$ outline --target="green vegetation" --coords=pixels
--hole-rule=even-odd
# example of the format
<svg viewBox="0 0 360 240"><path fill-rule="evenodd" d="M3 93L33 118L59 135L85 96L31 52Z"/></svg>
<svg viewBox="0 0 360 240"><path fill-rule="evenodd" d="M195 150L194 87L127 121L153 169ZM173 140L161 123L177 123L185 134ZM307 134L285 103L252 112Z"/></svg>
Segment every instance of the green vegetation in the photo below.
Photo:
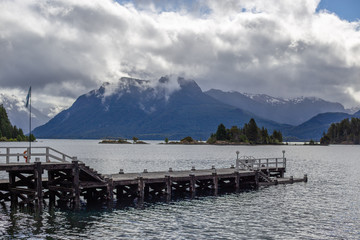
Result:
<svg viewBox="0 0 360 240"><path fill-rule="evenodd" d="M120 139L116 140L112 139L104 139L99 143L110 144L131 144L131 142L129 142L125 139Z"/></svg>
<svg viewBox="0 0 360 240"><path fill-rule="evenodd" d="M24 135L23 130L20 128L15 127L17 126L12 126L8 118L7 112L3 106L4 105L0 105L0 141L29 141L29 137ZM36 139L33 134L32 135L31 133L30 138L31 141L35 141Z"/></svg>
<svg viewBox="0 0 360 240"><path fill-rule="evenodd" d="M216 133L212 134L207 141L208 144L225 143L261 144L282 144L283 140L282 132L274 130L270 137L268 133L268 130L263 127L260 129L253 118L248 122L250 123L245 124L243 128L239 128L236 126L231 127L231 129L226 129L226 127L222 124L219 125Z"/></svg>
<svg viewBox="0 0 360 240"><path fill-rule="evenodd" d="M179 141L169 141L166 137L165 142L167 144L187 144L198 145L207 144L201 141L196 140L189 136L188 136L184 138Z"/></svg>
<svg viewBox="0 0 360 240"><path fill-rule="evenodd" d="M192 137L188 136L180 140L181 143L194 143L195 141Z"/></svg>
<svg viewBox="0 0 360 240"><path fill-rule="evenodd" d="M120 139L104 139L100 142L98 143L105 144L132 144L131 142L130 142L126 139L118 138ZM147 144L146 142L142 141L140 141L137 137L133 137L132 140L133 140L133 144L143 144Z"/></svg>
<svg viewBox="0 0 360 240"><path fill-rule="evenodd" d="M352 118L350 121L348 118L343 120L339 123L333 123L329 128L326 134L324 132L323 136L320 141L320 144L326 145L331 144L360 144L360 119L358 118Z"/></svg>

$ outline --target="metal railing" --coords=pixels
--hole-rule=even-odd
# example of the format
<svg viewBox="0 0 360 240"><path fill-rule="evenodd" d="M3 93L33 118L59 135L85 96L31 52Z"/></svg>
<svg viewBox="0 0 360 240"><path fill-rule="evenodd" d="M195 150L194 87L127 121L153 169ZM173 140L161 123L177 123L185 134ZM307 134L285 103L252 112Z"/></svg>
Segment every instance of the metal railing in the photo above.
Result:
<svg viewBox="0 0 360 240"><path fill-rule="evenodd" d="M34 162L36 158L36 160L43 162L55 162L53 161L65 162L72 161L74 158L50 147L30 147L32 148L26 147L0 147L0 164L3 163L9 164L12 163L27 163Z"/></svg>
<svg viewBox="0 0 360 240"><path fill-rule="evenodd" d="M236 163L237 168L239 169L252 170L277 169L282 168L286 168L286 159L285 157L281 158L261 158L255 159L254 157L248 156L244 156L240 158L237 158Z"/></svg>

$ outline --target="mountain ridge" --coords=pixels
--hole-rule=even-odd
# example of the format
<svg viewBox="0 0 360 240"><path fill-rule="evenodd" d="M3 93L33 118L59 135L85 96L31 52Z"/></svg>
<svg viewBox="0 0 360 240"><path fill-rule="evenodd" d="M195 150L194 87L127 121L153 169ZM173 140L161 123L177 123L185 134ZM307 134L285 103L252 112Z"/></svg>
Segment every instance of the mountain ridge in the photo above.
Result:
<svg viewBox="0 0 360 240"><path fill-rule="evenodd" d="M226 92L216 89L212 89L205 92L208 95L222 102L251 112L260 117L264 118L284 124L288 124L296 126L305 122L320 113L331 112L346 112L345 108L339 103L329 102L319 98L311 97L300 97L291 99L277 98L264 94L243 94L236 91Z"/></svg>
<svg viewBox="0 0 360 240"><path fill-rule="evenodd" d="M173 79L169 77L162 77L155 85L149 81L126 78L122 78L117 85L102 85L99 89L91 91L79 97L70 108L58 114L46 124L35 129L34 133L37 137L64 138L88 138L119 137L130 138L134 136L144 139L163 139L167 137L171 139L179 139L190 135L196 138L207 139L221 122L228 126L241 125L248 122L250 118L255 118L259 126L263 126L271 130L290 127L260 118L253 114L223 103L203 93L195 81L181 78Z"/></svg>

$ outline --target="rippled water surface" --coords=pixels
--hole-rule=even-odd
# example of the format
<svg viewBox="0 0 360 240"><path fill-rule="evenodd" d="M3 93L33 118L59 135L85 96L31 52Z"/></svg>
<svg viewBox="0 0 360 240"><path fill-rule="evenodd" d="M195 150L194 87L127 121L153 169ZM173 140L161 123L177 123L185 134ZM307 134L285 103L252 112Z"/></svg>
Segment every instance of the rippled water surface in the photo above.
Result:
<svg viewBox="0 0 360 240"><path fill-rule="evenodd" d="M146 168L150 171L172 169L209 168L213 165L217 167L228 167L235 163L236 151L240 150L240 155L251 155L255 157L282 157L281 151L286 149L287 163L287 176L302 177L307 172L310 182L260 188L259 190L215 196L178 199L169 203L163 202L147 203L142 207L113 205L109 207L103 206L98 208L85 206L79 211L69 211L57 209L49 210L46 206L41 214L23 209L11 210L8 205L6 207L0 206L0 236L5 239L360 239L360 146L226 146L205 146L161 145L154 141L147 145L103 145L94 140L39 140L35 146L49 146L74 156L104 174L115 173L121 168L128 172L139 172ZM1 143L0 146L25 146L18 143ZM0 178L7 178L6 173L0 173Z"/></svg>

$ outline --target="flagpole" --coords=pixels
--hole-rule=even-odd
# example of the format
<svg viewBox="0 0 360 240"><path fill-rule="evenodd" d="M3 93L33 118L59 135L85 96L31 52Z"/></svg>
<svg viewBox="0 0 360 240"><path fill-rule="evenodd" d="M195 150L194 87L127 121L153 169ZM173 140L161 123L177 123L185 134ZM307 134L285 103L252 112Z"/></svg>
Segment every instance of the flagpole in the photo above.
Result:
<svg viewBox="0 0 360 240"><path fill-rule="evenodd" d="M31 159L31 90L30 91L29 100L30 108L29 123L29 163ZM31 89L31 87L29 88Z"/></svg>

